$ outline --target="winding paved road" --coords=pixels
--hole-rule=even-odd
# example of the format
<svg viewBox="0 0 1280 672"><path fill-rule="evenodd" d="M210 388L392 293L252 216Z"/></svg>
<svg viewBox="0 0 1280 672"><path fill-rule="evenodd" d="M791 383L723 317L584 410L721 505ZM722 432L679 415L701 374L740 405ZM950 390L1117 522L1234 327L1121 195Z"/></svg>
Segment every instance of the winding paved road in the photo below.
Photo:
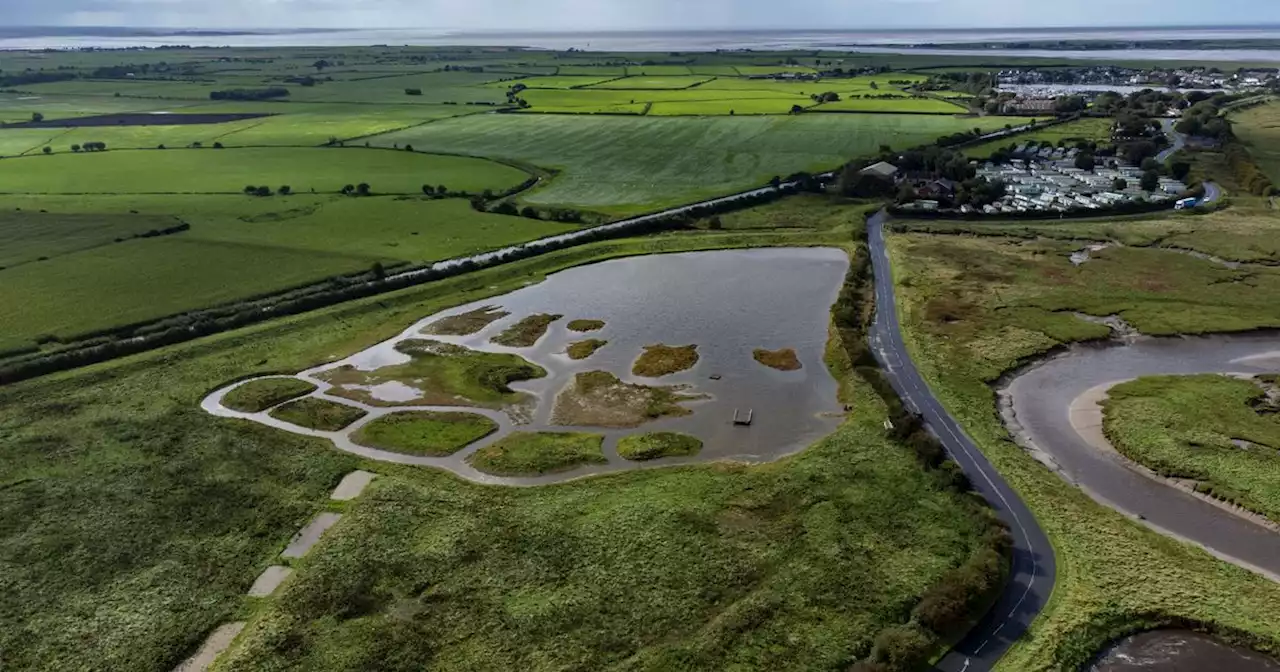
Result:
<svg viewBox="0 0 1280 672"><path fill-rule="evenodd" d="M882 211L868 221L868 240L875 280L876 313L870 336L870 344L891 383L909 409L922 415L928 427L942 442L953 459L961 466L972 482L974 489L986 499L1011 530L1013 541L1013 561L1010 579L998 601L976 627L937 664L937 669L947 672L964 672L988 670L1028 628L1030 623L1041 611L1054 587L1056 572L1055 559L1048 539L1025 504L999 474L932 393L911 359L904 342L898 319L890 261L884 239L884 225L887 215Z"/></svg>

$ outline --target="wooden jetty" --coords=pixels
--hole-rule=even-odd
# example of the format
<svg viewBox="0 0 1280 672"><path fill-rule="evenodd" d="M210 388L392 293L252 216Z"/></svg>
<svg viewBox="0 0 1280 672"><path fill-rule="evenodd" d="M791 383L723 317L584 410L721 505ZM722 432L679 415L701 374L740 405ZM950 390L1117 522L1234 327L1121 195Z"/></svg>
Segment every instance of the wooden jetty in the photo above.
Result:
<svg viewBox="0 0 1280 672"><path fill-rule="evenodd" d="M745 416L741 415L739 409L735 408L733 420L733 424L737 426L749 426L752 424L754 409L748 409Z"/></svg>

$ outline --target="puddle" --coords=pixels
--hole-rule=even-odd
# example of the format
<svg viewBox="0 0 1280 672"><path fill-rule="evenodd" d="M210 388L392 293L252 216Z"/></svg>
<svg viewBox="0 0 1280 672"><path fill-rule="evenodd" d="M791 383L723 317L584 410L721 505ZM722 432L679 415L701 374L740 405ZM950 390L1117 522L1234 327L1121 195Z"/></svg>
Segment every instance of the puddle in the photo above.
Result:
<svg viewBox="0 0 1280 672"><path fill-rule="evenodd" d="M1072 253L1069 258L1071 263L1075 266L1079 266L1087 262L1091 259L1092 254L1114 246L1112 243L1099 243L1097 244L1092 244L1082 249Z"/></svg>

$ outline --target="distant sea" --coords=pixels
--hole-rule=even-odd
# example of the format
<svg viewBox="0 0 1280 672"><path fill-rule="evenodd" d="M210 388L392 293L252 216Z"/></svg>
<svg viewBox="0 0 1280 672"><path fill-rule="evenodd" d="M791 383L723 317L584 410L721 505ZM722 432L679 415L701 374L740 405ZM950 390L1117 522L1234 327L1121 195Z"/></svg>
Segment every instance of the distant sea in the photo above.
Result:
<svg viewBox="0 0 1280 672"><path fill-rule="evenodd" d="M1280 50L1239 48L1235 49L1175 50L1132 49L1089 50L973 49L945 48L946 44L1054 40L1243 40L1280 39L1280 26L1222 26L1218 27L895 30L785 30L553 32L489 31L454 31L438 29L284 30L193 30L115 27L0 27L0 49L58 49L148 47L183 44L196 47L355 46L381 45L522 47L536 49L646 52L821 49L875 53L910 53L944 55L970 55L988 53L995 57L1039 57L1092 59L1104 61L1141 60L1258 61L1280 62ZM935 47L905 49L898 45L929 44Z"/></svg>

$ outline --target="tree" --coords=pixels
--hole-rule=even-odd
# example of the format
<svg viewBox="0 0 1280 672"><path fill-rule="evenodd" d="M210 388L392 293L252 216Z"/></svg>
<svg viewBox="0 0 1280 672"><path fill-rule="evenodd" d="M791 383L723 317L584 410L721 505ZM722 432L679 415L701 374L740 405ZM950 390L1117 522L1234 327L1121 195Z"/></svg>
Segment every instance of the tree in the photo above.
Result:
<svg viewBox="0 0 1280 672"><path fill-rule="evenodd" d="M223 149L224 147L221 142L215 142L213 146L214 149Z"/></svg>
<svg viewBox="0 0 1280 672"><path fill-rule="evenodd" d="M428 185L422 185L422 194L429 196L433 196L435 193L435 187Z"/></svg>
<svg viewBox="0 0 1280 672"><path fill-rule="evenodd" d="M869 85L872 90L878 90L878 86L877 82L873 81Z"/></svg>
<svg viewBox="0 0 1280 672"><path fill-rule="evenodd" d="M1153 157L1150 157L1143 159L1140 166L1143 171L1159 171L1161 167L1161 163Z"/></svg>
<svg viewBox="0 0 1280 672"><path fill-rule="evenodd" d="M44 119L44 114L37 112L33 112L31 116L31 121L34 123L41 123Z"/></svg>
<svg viewBox="0 0 1280 672"><path fill-rule="evenodd" d="M404 149L409 152L413 152L414 150L412 145L411 144L407 144Z"/></svg>
<svg viewBox="0 0 1280 672"><path fill-rule="evenodd" d="M1096 162L1093 154L1081 153L1076 156L1074 164L1076 168L1090 172L1094 170L1096 166Z"/></svg>
<svg viewBox="0 0 1280 672"><path fill-rule="evenodd" d="M1159 173L1153 170L1151 170L1144 173L1140 182L1140 187L1147 192L1153 192L1158 188L1159 182Z"/></svg>
<svg viewBox="0 0 1280 672"><path fill-rule="evenodd" d="M356 186L356 191L357 195L362 196L366 196L370 195L371 189L370 185L367 183L361 183Z"/></svg>
<svg viewBox="0 0 1280 672"><path fill-rule="evenodd" d="M1189 174L1192 166L1188 163L1179 161L1171 164L1170 169L1170 173L1173 178L1179 181L1185 181Z"/></svg>
<svg viewBox="0 0 1280 672"><path fill-rule="evenodd" d="M1113 190L1119 192L1126 190L1129 185L1126 179L1120 177L1116 177L1113 182Z"/></svg>
<svg viewBox="0 0 1280 672"><path fill-rule="evenodd" d="M526 206L520 212L521 216L531 219L540 219L539 215L536 209L531 206Z"/></svg>
<svg viewBox="0 0 1280 672"><path fill-rule="evenodd" d="M447 195L448 191L445 185L438 185L436 188L436 193L442 197Z"/></svg>
<svg viewBox="0 0 1280 672"><path fill-rule="evenodd" d="M163 144L161 144L157 146L157 149L162 150L166 149L166 146Z"/></svg>
<svg viewBox="0 0 1280 672"><path fill-rule="evenodd" d="M342 186L341 193L345 195L351 195L355 190L355 186L350 184Z"/></svg>
<svg viewBox="0 0 1280 672"><path fill-rule="evenodd" d="M499 214L509 216L515 216L519 214L517 206L513 203L509 201L504 201L495 206L493 212Z"/></svg>
<svg viewBox="0 0 1280 672"><path fill-rule="evenodd" d="M278 188L277 193L283 196L287 196L291 194L291 187L288 185L283 185Z"/></svg>
<svg viewBox="0 0 1280 672"><path fill-rule="evenodd" d="M382 281L386 276L385 268L381 262L375 262L370 270L375 280Z"/></svg>
<svg viewBox="0 0 1280 672"><path fill-rule="evenodd" d="M804 112L804 108L797 104L793 105L790 111L791 114L800 114Z"/></svg>
<svg viewBox="0 0 1280 672"><path fill-rule="evenodd" d="M270 187L264 185L257 187L255 194L260 197L268 197L273 193Z"/></svg>
<svg viewBox="0 0 1280 672"><path fill-rule="evenodd" d="M255 195L258 188L254 185L247 185L242 191L247 195Z"/></svg>
<svg viewBox="0 0 1280 672"><path fill-rule="evenodd" d="M81 151L81 146L78 144L74 144L70 146L73 153L77 153Z"/></svg>

